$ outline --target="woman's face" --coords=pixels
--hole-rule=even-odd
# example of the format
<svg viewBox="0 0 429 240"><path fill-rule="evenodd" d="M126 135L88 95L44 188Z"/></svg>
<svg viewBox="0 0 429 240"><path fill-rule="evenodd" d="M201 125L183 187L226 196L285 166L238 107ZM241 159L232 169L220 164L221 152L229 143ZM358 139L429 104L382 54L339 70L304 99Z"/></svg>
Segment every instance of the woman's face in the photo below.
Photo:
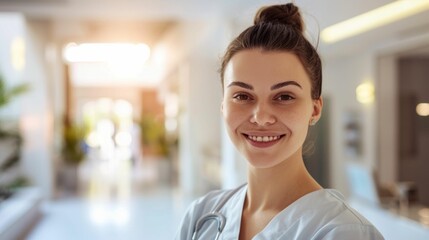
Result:
<svg viewBox="0 0 429 240"><path fill-rule="evenodd" d="M252 166L258 168L270 168L291 158L302 159L302 148L311 120L317 121L320 117L322 106L322 99L316 100L311 99L311 82L297 56L291 53L283 51L264 51L260 49L242 50L234 55L226 67L224 78L224 95L222 105L222 110L229 135L237 149L244 155Z"/></svg>

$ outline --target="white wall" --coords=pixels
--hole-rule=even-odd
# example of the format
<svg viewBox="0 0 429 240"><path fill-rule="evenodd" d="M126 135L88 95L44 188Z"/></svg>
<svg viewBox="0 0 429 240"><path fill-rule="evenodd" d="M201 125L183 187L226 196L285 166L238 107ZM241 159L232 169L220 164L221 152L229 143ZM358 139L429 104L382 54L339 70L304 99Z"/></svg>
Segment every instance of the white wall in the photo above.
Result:
<svg viewBox="0 0 429 240"><path fill-rule="evenodd" d="M0 14L0 39L0 69L8 85L13 85L26 82L30 84L30 90L15 100L0 113L0 116L5 119L10 119L18 121L20 130L24 140L20 162L21 173L30 180L31 184L40 188L44 197L50 197L52 193L52 135L53 129L51 92L49 88L50 84L44 58L45 54L44 49L47 39L46 25L42 23L30 23L26 21L24 17L19 14L3 14ZM25 62L23 69L15 69L11 62L11 43L16 37L21 37L25 45L23 55Z"/></svg>
<svg viewBox="0 0 429 240"><path fill-rule="evenodd" d="M211 179L207 178L204 172L205 166L210 157L220 155L221 147L220 109L221 97L221 86L218 74L220 52L225 48L224 40L228 27L218 20L213 19L205 21L189 22L182 22L168 32L157 47L169 55L165 58L166 78L170 85L177 85L180 97L180 111L179 115L180 127L180 138L179 143L180 151L179 162L180 184L185 194L194 195L199 195L207 191L213 183ZM208 151L213 156L206 156Z"/></svg>
<svg viewBox="0 0 429 240"><path fill-rule="evenodd" d="M347 183L344 169L346 161L358 161L372 167L375 161L374 157L376 136L374 131L375 125L375 103L365 105L357 102L355 90L358 85L365 81L375 82L373 63L373 56L369 53L360 53L362 54L334 59L325 59L323 63L323 91L322 95L330 98L331 102L331 116L330 129L332 130L331 149L330 169L331 177L330 182L332 187L339 189L343 192L347 193ZM357 115L357 120L361 125L361 135L362 151L360 155L354 155L348 154L345 150L345 121L349 113Z"/></svg>
<svg viewBox="0 0 429 240"><path fill-rule="evenodd" d="M31 86L31 91L25 96L21 119L21 127L24 137L24 143L22 159L23 170L33 183L40 188L42 193L45 198L51 197L53 193L53 113L53 103L50 88L51 84L45 60L45 49L49 34L47 25L42 22L26 22L27 61L27 66L25 72L25 77Z"/></svg>
<svg viewBox="0 0 429 240"><path fill-rule="evenodd" d="M0 14L0 73L7 89L24 82L23 78L25 65L25 44L24 40L25 36L24 26L25 26L23 17L18 14L8 13L10 14ZM19 129L19 118L21 113L20 109L22 108L22 95L14 98L6 105L3 105L0 111L0 129L7 131ZM21 161L6 171L0 171L0 184L9 184L22 176ZM13 154L14 150L15 141L11 140L1 139L0 159L1 165ZM16 44L21 45L21 50L16 49ZM6 29L10 29L10 31L2 31ZM11 54L15 51L14 55Z"/></svg>
<svg viewBox="0 0 429 240"><path fill-rule="evenodd" d="M23 69L17 69L13 66L11 53L12 43L15 39L19 38L25 41L25 20L23 16L17 13L0 13L0 73L5 81L8 87L16 85L25 82L24 76L25 64ZM11 103L0 110L0 119L6 120L17 120L21 113L21 101L22 97L17 97L19 98L14 99ZM24 57L25 62L25 52L22 52L21 56Z"/></svg>

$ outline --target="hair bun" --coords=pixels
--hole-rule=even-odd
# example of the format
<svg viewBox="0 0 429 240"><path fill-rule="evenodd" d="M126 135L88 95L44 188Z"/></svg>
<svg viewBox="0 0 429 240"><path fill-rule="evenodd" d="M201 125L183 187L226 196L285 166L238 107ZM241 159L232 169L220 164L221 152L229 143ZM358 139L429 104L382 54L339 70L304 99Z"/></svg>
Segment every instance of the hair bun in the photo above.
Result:
<svg viewBox="0 0 429 240"><path fill-rule="evenodd" d="M275 5L261 8L256 14L254 20L255 25L263 23L269 23L282 24L287 25L302 33L304 24L300 13L298 8L292 3L287 3L289 4Z"/></svg>

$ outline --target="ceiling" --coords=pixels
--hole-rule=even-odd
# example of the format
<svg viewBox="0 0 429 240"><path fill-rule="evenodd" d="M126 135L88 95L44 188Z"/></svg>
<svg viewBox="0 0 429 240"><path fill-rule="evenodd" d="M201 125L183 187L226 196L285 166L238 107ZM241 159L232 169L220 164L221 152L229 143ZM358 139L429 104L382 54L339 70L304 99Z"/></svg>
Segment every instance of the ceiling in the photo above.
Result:
<svg viewBox="0 0 429 240"><path fill-rule="evenodd" d="M137 26L131 31L144 33L152 38L144 40L150 45L156 41L168 27L179 21L185 20L202 21L206 19L219 18L246 24L250 23L256 10L263 5L283 3L293 1L265 0L136 0L0 0L0 12L22 12L28 19L50 21L57 25L56 29L66 37L74 30L81 31L83 36L87 32L105 32L110 28L117 32L125 31L132 26ZM310 33L317 38L317 34L326 27L394 1L395 0L365 0L355 1L333 0L293 0L301 9ZM359 51L377 42L400 36L406 31L416 32L429 31L429 24L428 11L399 24L392 24L381 31L377 29L361 35L352 39L343 41L337 44L328 45L321 43L319 47L324 51L334 55L352 51ZM92 26L82 32L81 25ZM116 36L129 36L126 34L116 34Z"/></svg>
<svg viewBox="0 0 429 240"><path fill-rule="evenodd" d="M43 23L48 25L56 41L64 43L72 42L143 42L152 47L156 45L168 29L181 21L210 21L216 17L240 26L246 26L250 24L257 9L264 5L284 3L292 1L299 6L303 15L312 43L318 43L318 35L321 30L329 26L392 2L395 0L365 0L355 1L333 0L289 0L285 1L275 0L0 0L0 12L20 12L33 24ZM414 16L385 26L333 44L319 43L318 47L323 59L362 54L368 49L387 44L393 39L429 34L429 10ZM407 56L429 56L429 45L417 48L412 51L407 50Z"/></svg>
<svg viewBox="0 0 429 240"><path fill-rule="evenodd" d="M291 1L267 0L156 0L0 0L0 11L11 11L22 12L27 16L32 18L53 19L67 19L128 20L143 20L158 21L188 19L201 19L220 16L228 18L247 17L251 16L257 8L264 5L282 3ZM320 24L321 28L332 24L388 3L394 0L362 0L355 4L350 4L350 1L338 0L293 0L297 5L301 7L304 13L314 16Z"/></svg>

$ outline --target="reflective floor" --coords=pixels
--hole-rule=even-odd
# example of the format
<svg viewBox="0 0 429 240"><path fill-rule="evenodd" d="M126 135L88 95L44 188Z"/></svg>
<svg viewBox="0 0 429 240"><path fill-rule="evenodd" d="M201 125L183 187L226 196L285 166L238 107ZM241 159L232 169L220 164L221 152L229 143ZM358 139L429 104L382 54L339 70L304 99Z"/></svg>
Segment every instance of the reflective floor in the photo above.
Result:
<svg viewBox="0 0 429 240"><path fill-rule="evenodd" d="M26 239L33 240L84 240L88 239L95 240L125 239L130 240L154 239L161 240L173 239L181 219L191 199L185 200L180 191L171 185L171 179L168 179L168 165L163 160L155 159L145 159L138 162L134 161L102 158L98 152L92 152L86 162L79 168L79 189L77 194L61 194L57 199L42 204L42 217Z"/></svg>
<svg viewBox="0 0 429 240"><path fill-rule="evenodd" d="M47 203L43 207L43 218L33 230L28 237L28 239L35 240L70 240L101 239L105 240L114 239L157 239L161 240L166 239L173 239L184 210L187 204L182 199L179 194L170 188L163 187L154 189L133 198L126 202L110 201L92 201L82 198L70 198Z"/></svg>

